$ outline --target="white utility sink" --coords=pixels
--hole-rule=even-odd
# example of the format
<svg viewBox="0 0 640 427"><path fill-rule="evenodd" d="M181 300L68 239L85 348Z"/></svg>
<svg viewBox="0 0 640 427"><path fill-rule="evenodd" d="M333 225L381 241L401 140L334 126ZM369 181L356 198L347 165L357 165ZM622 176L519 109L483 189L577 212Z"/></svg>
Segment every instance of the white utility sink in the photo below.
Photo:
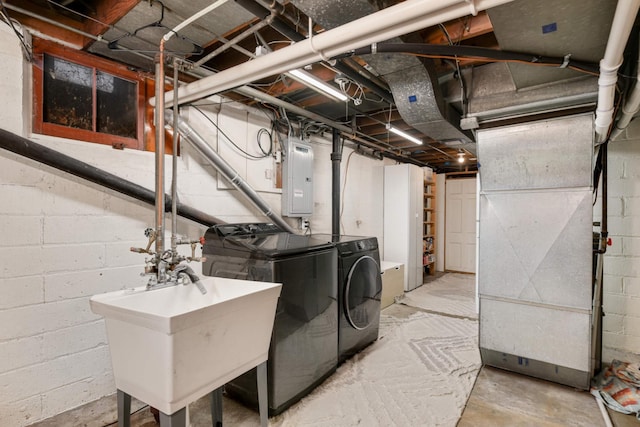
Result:
<svg viewBox="0 0 640 427"><path fill-rule="evenodd" d="M92 296L90 303L92 311L105 317L116 387L167 414L172 414L239 375L267 360L277 301L281 290L281 284L209 277L200 280L208 292L203 295L194 284L173 286L147 291L143 287Z"/></svg>

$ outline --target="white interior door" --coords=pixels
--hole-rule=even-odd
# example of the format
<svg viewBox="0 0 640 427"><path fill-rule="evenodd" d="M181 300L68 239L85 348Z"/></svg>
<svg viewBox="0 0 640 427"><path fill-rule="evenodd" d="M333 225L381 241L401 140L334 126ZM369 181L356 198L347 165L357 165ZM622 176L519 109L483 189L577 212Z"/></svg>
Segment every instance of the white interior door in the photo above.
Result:
<svg viewBox="0 0 640 427"><path fill-rule="evenodd" d="M476 178L463 178L459 179L447 179L445 187L445 270L462 272L475 273L476 241Z"/></svg>

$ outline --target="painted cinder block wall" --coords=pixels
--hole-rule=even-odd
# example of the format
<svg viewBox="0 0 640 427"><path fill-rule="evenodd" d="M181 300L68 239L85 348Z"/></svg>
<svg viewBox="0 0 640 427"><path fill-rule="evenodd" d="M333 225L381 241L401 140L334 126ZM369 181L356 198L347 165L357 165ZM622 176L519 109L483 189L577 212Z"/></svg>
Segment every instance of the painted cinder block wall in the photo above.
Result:
<svg viewBox="0 0 640 427"><path fill-rule="evenodd" d="M90 295L147 283L141 275L145 256L128 251L131 246L145 246L144 228L154 225L154 208L0 149L0 425L16 427L27 425L115 392L103 320L89 310ZM153 153L130 150L119 151L106 146L30 134L31 98L30 64L25 63L16 36L0 22L0 95L3 105L0 109L0 126L6 129L151 189L155 178ZM229 190L209 166L185 147L179 161L179 196L181 202L231 222L268 220L235 190ZM345 233L377 236L382 239L382 192L383 162L354 154L351 159L344 196L346 202L342 220ZM280 190L273 189L273 159L249 161L232 149L196 111L186 111L190 121L249 182L276 211L280 212ZM315 167L315 213L310 220L314 232L331 232L331 141L314 137ZM208 114L236 142L251 152L259 152L255 143L257 130L270 124L263 113L233 108L225 103L219 111L207 107ZM178 225L178 234L193 237L202 235L206 227L181 219ZM168 157L166 169L170 175L171 162ZM345 147L345 160L352 151Z"/></svg>
<svg viewBox="0 0 640 427"><path fill-rule="evenodd" d="M604 259L604 294L603 299L605 316L603 323L603 360L608 361L615 358L626 361L640 362L640 122L637 118L615 141L609 144L608 179L608 222L609 236L612 240L612 245L608 249Z"/></svg>

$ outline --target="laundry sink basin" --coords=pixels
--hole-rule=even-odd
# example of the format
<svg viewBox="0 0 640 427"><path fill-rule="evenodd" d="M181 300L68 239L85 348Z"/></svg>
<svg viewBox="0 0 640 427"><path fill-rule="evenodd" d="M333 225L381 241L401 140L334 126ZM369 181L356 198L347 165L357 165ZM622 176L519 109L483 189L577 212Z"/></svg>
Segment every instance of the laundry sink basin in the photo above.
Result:
<svg viewBox="0 0 640 427"><path fill-rule="evenodd" d="M92 311L105 317L116 387L126 393L168 414L172 414L241 374L267 360L277 301L282 284L209 277L200 280L208 292L203 295L195 285L179 285L147 291L143 288L117 291L93 296L90 301Z"/></svg>

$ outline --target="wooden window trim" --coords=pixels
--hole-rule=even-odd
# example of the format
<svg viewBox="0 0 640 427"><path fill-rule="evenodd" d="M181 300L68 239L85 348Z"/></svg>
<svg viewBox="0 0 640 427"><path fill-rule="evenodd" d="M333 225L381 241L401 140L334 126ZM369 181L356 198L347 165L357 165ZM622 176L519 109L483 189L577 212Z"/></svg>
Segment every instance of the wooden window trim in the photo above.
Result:
<svg viewBox="0 0 640 427"><path fill-rule="evenodd" d="M110 145L115 148L128 148L141 150L145 149L144 139L146 125L145 120L146 96L145 86L146 74L129 70L126 66L112 62L96 56L64 47L56 43L40 39L34 39L33 90L33 129L35 133L101 144ZM71 62L96 69L135 83L137 88L137 138L130 138L49 123L43 122L43 75L44 53Z"/></svg>

